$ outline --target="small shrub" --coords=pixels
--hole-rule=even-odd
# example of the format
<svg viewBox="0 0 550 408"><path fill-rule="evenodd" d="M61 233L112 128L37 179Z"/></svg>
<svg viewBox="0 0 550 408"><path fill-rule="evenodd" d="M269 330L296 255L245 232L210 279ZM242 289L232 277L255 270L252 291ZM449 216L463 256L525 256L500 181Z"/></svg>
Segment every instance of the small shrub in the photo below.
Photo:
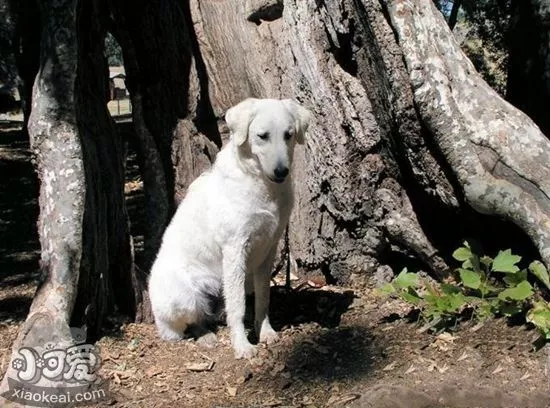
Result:
<svg viewBox="0 0 550 408"><path fill-rule="evenodd" d="M491 317L498 316L512 317L521 314L538 329L545 340L550 340L550 304L542 299L535 290L528 277L550 290L550 279L546 267L540 261L534 261L525 269L520 269L518 265L522 257L512 254L510 249L500 252L493 258L476 254L468 243L464 242L463 246L454 251L453 258L461 263L452 281L434 284L405 269L390 283L379 289L380 293L387 296L397 296L418 309L421 317L425 320L429 328L434 329L449 327L469 315L471 319L482 322Z"/></svg>

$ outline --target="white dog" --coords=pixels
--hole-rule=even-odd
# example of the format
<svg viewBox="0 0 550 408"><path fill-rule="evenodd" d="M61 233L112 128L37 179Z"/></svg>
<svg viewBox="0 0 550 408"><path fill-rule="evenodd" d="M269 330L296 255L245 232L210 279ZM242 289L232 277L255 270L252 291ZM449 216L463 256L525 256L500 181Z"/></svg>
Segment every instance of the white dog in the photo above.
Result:
<svg viewBox="0 0 550 408"><path fill-rule="evenodd" d="M223 291L227 321L236 358L251 358L257 351L248 341L244 327L245 295L253 289L255 293L255 330L260 342L273 342L278 336L271 326L268 316L270 277L279 240L289 219L293 203L293 191L290 173L295 143L303 144L310 113L292 100L248 99L228 110L226 120L231 132L230 142L220 151L212 168L193 182L164 235L162 245L152 269L149 284L149 292L153 311L160 336L167 340L179 340L190 325L202 327L213 315L211 300Z"/></svg>

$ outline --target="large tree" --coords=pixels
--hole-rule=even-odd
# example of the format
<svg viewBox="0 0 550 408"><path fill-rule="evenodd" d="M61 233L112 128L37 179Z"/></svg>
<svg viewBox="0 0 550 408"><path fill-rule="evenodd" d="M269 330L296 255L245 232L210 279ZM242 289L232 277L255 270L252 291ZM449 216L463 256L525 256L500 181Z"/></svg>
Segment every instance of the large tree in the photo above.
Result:
<svg viewBox="0 0 550 408"><path fill-rule="evenodd" d="M29 130L41 181L39 222L45 283L39 288L28 319L14 347L39 341L48 323L55 334L66 333L70 324L86 324L92 337L101 326L101 318L115 308L140 319L148 316L145 284L146 273L174 207L194 177L210 165L227 134L222 118L226 109L247 97L294 97L314 114L305 147L297 152L295 167L297 202L289 227L288 246L302 272L319 271L340 282L387 275L405 263L416 262L437 278L447 274L446 256L465 236L473 236L490 248L512 246L536 251L550 267L550 143L530 118L500 98L481 78L456 43L449 28L431 0L249 0L205 1L41 0L40 4L41 26L40 70L36 79ZM133 123L146 196L145 262L134 269L123 196L124 149L105 108L106 69L102 46L108 28L122 47L133 108Z"/></svg>

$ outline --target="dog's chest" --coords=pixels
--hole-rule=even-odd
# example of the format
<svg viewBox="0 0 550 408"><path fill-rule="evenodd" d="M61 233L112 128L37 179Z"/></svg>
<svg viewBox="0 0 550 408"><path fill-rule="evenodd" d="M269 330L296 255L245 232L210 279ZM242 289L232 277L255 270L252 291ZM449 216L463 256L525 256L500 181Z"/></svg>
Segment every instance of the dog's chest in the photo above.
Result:
<svg viewBox="0 0 550 408"><path fill-rule="evenodd" d="M276 235L280 225L285 222L285 209L280 202L261 197L256 197L256 204L248 207L248 229L251 234L257 234L268 239L272 238Z"/></svg>
<svg viewBox="0 0 550 408"><path fill-rule="evenodd" d="M243 219L245 222L244 228L248 237L248 241L252 248L250 249L263 250L266 243L269 247L273 242L279 238L286 225L290 214L291 204L289 197L282 195L273 197L267 194L263 195L259 194L255 194L252 201L243 205L247 214Z"/></svg>

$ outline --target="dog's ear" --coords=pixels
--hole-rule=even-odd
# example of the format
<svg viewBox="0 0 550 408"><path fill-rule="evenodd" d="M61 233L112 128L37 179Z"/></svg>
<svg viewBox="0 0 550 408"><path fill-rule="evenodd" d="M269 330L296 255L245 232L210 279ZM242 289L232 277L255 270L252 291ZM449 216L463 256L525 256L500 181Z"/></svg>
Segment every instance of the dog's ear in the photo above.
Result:
<svg viewBox="0 0 550 408"><path fill-rule="evenodd" d="M291 99L287 99L282 101L283 102L296 120L296 140L298 144L304 144L304 137L308 127L311 115L310 111L303 107L295 101Z"/></svg>
<svg viewBox="0 0 550 408"><path fill-rule="evenodd" d="M225 115L225 119L231 133L231 139L237 146L241 146L246 141L248 136L249 126L256 112L257 99L252 98L248 98L228 110Z"/></svg>

